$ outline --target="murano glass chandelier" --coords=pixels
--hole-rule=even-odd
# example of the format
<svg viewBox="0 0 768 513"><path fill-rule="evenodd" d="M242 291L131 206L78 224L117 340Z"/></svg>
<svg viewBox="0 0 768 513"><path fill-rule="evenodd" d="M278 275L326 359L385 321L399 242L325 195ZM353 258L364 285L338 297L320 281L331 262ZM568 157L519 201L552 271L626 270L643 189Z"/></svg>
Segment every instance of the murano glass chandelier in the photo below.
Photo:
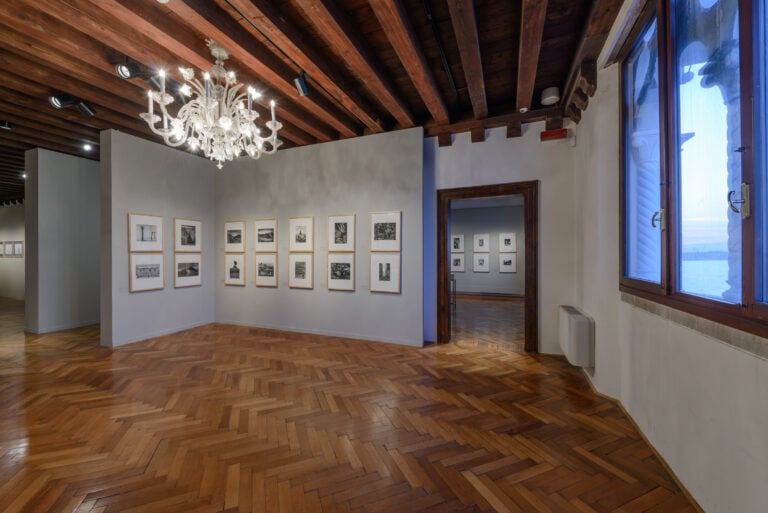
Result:
<svg viewBox="0 0 768 513"><path fill-rule="evenodd" d="M167 108L174 100L174 96L166 91L166 76L163 70L158 71L159 91L149 90L148 95L148 112L142 113L141 118L145 120L153 132L161 136L167 145L177 148L186 142L192 151L202 150L205 157L218 162L217 166L220 170L224 163L245 154L256 160L263 154L274 154L282 143L276 136L282 125L275 118L275 100L270 101L271 120L264 123L270 134L262 134L262 129L255 122L259 115L253 108L253 101L262 95L251 86L243 90L244 85L237 82L235 73L224 68L224 62L229 56L228 52L212 40L207 40L207 44L215 60L215 65L203 75L203 82L197 79L192 68L178 68L185 82L177 91L184 99L191 98L179 108L175 117L170 115ZM155 113L154 103L158 105L159 115Z"/></svg>

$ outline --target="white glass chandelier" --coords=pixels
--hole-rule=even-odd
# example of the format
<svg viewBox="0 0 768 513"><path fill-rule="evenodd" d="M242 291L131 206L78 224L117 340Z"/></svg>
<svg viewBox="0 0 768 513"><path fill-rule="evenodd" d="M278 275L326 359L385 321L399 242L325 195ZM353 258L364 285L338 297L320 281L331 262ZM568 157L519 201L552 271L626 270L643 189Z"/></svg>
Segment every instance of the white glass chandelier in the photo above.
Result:
<svg viewBox="0 0 768 513"><path fill-rule="evenodd" d="M225 70L223 63L229 56L228 52L212 40L206 40L216 63L210 71L203 74L203 84L198 80L192 68L178 68L185 82L177 91L185 97L194 97L178 109L176 117L170 115L166 107L174 101L174 96L166 92L165 72L161 69L158 73L160 91L148 91L148 112L140 114L153 132L161 136L167 145L174 147L187 143L192 151L202 150L205 157L218 162L217 166L220 170L223 163L245 154L256 160L263 154L274 154L282 143L276 136L282 124L275 119L275 102L270 100L271 120L263 124L271 131L265 137L255 122L260 115L252 109L254 99L259 99L262 95L251 86L242 91L243 84L237 83L235 72ZM154 102L158 103L160 115L154 113Z"/></svg>

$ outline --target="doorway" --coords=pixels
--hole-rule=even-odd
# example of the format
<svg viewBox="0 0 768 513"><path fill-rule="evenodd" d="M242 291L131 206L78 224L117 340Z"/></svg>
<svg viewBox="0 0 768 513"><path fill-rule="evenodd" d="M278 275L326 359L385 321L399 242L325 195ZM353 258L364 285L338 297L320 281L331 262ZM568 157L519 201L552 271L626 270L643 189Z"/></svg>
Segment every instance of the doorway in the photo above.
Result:
<svg viewBox="0 0 768 513"><path fill-rule="evenodd" d="M464 301L465 310L462 316L454 318L456 314L454 308L463 296L456 296L456 275L452 277L451 266L459 263L457 253L452 253L452 245L459 242L450 240L451 204L473 205L467 200L477 200L479 206L483 199L506 197L521 198L523 217L523 235L520 247L513 248L517 251L514 259L504 253L512 249L506 233L497 231L492 235L498 239L498 247L490 242L490 233L464 234L463 255L471 255L464 263L465 272L483 274L492 262L496 276L502 276L519 258L523 268L523 297L518 300L517 309L511 303L508 308L484 308L485 314L496 317L501 329L506 330L515 316L522 312L524 340L522 346L526 352L538 352L538 232L537 225L538 203L538 181L524 182L441 190L437 191L437 213L438 235L437 268L438 318L437 343L447 343L452 340L453 320L463 320L458 329L466 329L466 320L472 316L472 308L478 309L477 304L473 305ZM509 218L510 225L514 225L514 219ZM464 280L466 288L470 280Z"/></svg>

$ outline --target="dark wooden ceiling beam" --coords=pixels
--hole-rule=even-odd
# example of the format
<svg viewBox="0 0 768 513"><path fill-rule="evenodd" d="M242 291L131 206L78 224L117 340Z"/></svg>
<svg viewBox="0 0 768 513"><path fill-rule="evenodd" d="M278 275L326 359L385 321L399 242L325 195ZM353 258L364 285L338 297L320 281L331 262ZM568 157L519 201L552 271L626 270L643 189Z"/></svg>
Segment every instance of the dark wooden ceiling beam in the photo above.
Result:
<svg viewBox="0 0 768 513"><path fill-rule="evenodd" d="M308 21L316 27L329 44L332 50L336 52L359 77L364 86L374 95L381 104L397 121L401 127L411 127L415 126L414 116L383 69L377 64L375 59L364 43L364 39L346 18L339 8L328 0L296 0L296 4L300 7Z"/></svg>
<svg viewBox="0 0 768 513"><path fill-rule="evenodd" d="M439 124L448 124L450 120L448 111L439 91L435 80L426 58L406 12L400 0L370 0L369 2L384 32L433 118Z"/></svg>
<svg viewBox="0 0 768 513"><path fill-rule="evenodd" d="M355 90L359 87L343 77L331 61L312 46L295 26L287 21L283 14L276 8L272 0L224 0L250 22L304 71L308 74L309 79L315 82L326 91L374 133L385 131L379 114L374 107ZM254 30L249 23L245 29Z"/></svg>
<svg viewBox="0 0 768 513"><path fill-rule="evenodd" d="M84 138L99 141L99 130L85 125L73 123L55 116L28 109L26 109L12 103L0 100L0 120L6 117L10 120L22 118L21 123L28 126L33 123L38 127L53 128L59 129L67 132L71 134L81 134Z"/></svg>
<svg viewBox="0 0 768 513"><path fill-rule="evenodd" d="M462 64L475 119L480 120L488 117L488 108L486 91L474 5L472 0L447 0L448 5Z"/></svg>
<svg viewBox="0 0 768 513"><path fill-rule="evenodd" d="M429 123L425 125L425 137L437 136L441 133L456 133L467 132L477 128L490 128L505 127L516 122L527 123L546 120L548 116L552 116L558 114L562 115L562 107L556 106L521 113L515 112L487 118L480 120L469 118L452 123L448 125L438 125L434 123Z"/></svg>
<svg viewBox="0 0 768 513"><path fill-rule="evenodd" d="M98 151L87 152L83 150L82 145L78 145L76 141L71 141L61 142L59 138L43 134L39 132L34 134L28 135L19 131L0 134L0 143L14 142L25 143L35 147L44 148L85 158L98 160Z"/></svg>
<svg viewBox="0 0 768 513"><path fill-rule="evenodd" d="M96 131L87 132L83 131L77 132L62 128L53 124L48 124L43 126L45 133L47 133L61 137L71 139L79 139L84 143L88 143L92 145L99 145L99 135ZM11 122L11 132L22 127L33 131L41 131L41 125L39 121L35 119L34 113L30 113L32 116L26 116L13 114L3 109L2 105L0 105L0 118Z"/></svg>
<svg viewBox="0 0 768 513"><path fill-rule="evenodd" d="M532 103L545 22L548 2L547 0L522 0L522 5L520 33L520 40L518 56L516 111L530 110Z"/></svg>

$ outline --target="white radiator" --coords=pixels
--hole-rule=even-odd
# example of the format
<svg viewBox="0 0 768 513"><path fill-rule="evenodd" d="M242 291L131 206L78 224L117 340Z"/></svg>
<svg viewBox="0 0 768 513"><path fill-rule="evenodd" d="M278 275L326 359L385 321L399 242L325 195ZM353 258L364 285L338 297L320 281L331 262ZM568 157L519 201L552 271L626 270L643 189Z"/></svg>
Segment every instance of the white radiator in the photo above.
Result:
<svg viewBox="0 0 768 513"><path fill-rule="evenodd" d="M574 366L587 367L594 367L594 320L584 314L575 307L561 305L559 318L560 324L559 340L561 348L569 362Z"/></svg>

